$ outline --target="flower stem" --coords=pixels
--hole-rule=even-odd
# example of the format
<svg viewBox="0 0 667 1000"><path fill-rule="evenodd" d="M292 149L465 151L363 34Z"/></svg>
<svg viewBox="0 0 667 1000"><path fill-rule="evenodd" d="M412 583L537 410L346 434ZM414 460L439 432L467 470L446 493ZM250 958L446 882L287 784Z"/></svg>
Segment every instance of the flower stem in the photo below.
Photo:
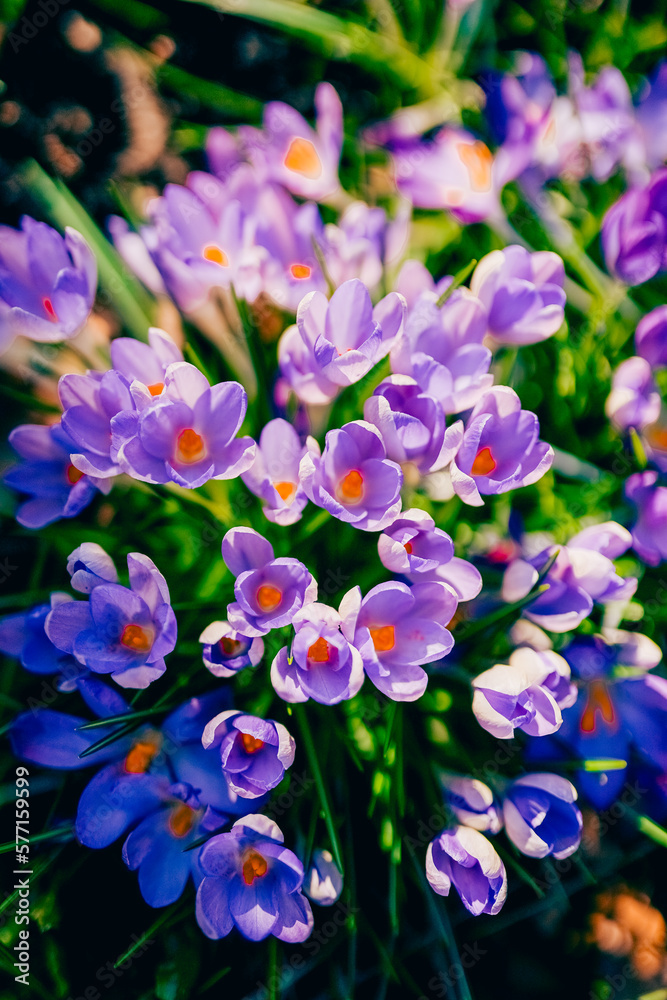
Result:
<svg viewBox="0 0 667 1000"><path fill-rule="evenodd" d="M294 713L298 720L309 764L312 770L331 843L334 857L341 874L344 874L341 848L329 802L310 726L304 706L300 705L294 705Z"/></svg>

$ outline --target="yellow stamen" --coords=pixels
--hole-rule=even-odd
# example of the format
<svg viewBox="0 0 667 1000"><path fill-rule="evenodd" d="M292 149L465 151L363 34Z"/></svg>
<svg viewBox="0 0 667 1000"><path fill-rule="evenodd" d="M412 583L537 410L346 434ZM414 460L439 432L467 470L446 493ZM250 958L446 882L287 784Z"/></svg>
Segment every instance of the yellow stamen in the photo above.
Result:
<svg viewBox="0 0 667 1000"><path fill-rule="evenodd" d="M484 447L478 451L470 472L472 476L486 476L493 472L496 468L497 464L493 458L490 448Z"/></svg>
<svg viewBox="0 0 667 1000"><path fill-rule="evenodd" d="M274 482L273 485L276 490L283 501L288 501L296 491L296 484L286 481L282 481L280 482Z"/></svg>
<svg viewBox="0 0 667 1000"><path fill-rule="evenodd" d="M191 428L186 428L178 436L176 452L176 459L182 463L187 464L192 464L199 461L205 457L206 451L205 445L202 437Z"/></svg>
<svg viewBox="0 0 667 1000"><path fill-rule="evenodd" d="M293 264L290 268L290 272L295 279L305 279L310 277L311 273L311 269L309 266L302 264Z"/></svg>
<svg viewBox="0 0 667 1000"><path fill-rule="evenodd" d="M258 739L247 733L240 733L240 740L245 751L247 753L251 755L256 753L262 749L264 745L264 741Z"/></svg>
<svg viewBox="0 0 667 1000"><path fill-rule="evenodd" d="M316 662L329 662L329 645L323 637L319 637L308 649L307 658Z"/></svg>
<svg viewBox="0 0 667 1000"><path fill-rule="evenodd" d="M256 594L257 602L262 611L271 612L275 610L280 604L282 600L282 592L277 588L273 586L264 584L259 587Z"/></svg>
<svg viewBox="0 0 667 1000"><path fill-rule="evenodd" d="M187 835L191 830L194 824L196 817L196 811L184 803L180 803L173 807L170 813L168 825L171 832L176 838L181 838Z"/></svg>
<svg viewBox="0 0 667 1000"><path fill-rule="evenodd" d="M159 382L147 386L149 393L153 396L159 396L162 392L164 388L164 383Z"/></svg>
<svg viewBox="0 0 667 1000"><path fill-rule="evenodd" d="M243 861L242 868L243 878L246 885L251 886L256 878L260 878L264 876L268 869L268 864L265 858L256 851L251 850L246 853Z"/></svg>
<svg viewBox="0 0 667 1000"><path fill-rule="evenodd" d="M357 470L353 470L340 480L337 491L338 499L343 503L351 505L359 503L363 497L364 491L364 484L362 474Z"/></svg>
<svg viewBox="0 0 667 1000"><path fill-rule="evenodd" d="M487 146L479 140L472 144L458 143L457 150L461 161L468 170L472 190L478 192L487 191L491 189L493 156Z"/></svg>
<svg viewBox="0 0 667 1000"><path fill-rule="evenodd" d="M146 630L137 624L132 623L125 626L121 635L120 644L133 651L141 653L147 652L151 649L154 637L150 631Z"/></svg>
<svg viewBox="0 0 667 1000"><path fill-rule="evenodd" d="M284 158L284 164L286 168L309 179L317 179L322 173L322 166L320 158L312 142L300 137L295 137L291 142Z"/></svg>
<svg viewBox="0 0 667 1000"><path fill-rule="evenodd" d="M221 248L214 244L211 244L204 247L202 254L203 258L220 266L225 267L229 266L229 261L227 255Z"/></svg>
<svg viewBox="0 0 667 1000"><path fill-rule="evenodd" d="M381 652L389 651L394 648L395 642L395 631L394 626L388 625L382 627L368 629L376 651Z"/></svg>
<svg viewBox="0 0 667 1000"><path fill-rule="evenodd" d="M85 474L80 471L71 464L66 468L66 477L68 481L71 485L75 485Z"/></svg>

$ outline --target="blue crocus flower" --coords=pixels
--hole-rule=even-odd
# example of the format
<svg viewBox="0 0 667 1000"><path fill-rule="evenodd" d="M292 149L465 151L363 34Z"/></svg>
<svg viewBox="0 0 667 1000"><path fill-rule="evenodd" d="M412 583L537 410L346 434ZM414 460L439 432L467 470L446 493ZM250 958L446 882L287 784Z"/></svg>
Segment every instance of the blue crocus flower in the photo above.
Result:
<svg viewBox="0 0 667 1000"><path fill-rule="evenodd" d="M102 765L81 793L74 830L81 844L94 849L105 848L131 829L123 847L123 859L130 869L138 870L140 891L149 906L165 906L180 897L191 875L197 885L202 877L198 862L200 849L185 850L202 836L223 826L231 815L241 815L248 811L244 801L228 790L215 755L207 752L200 742L206 721L230 700L226 691L189 700L169 715L159 729L146 725L82 759L81 753L114 730L112 725L89 730L81 729L88 719L47 709L18 716L9 735L15 755L28 762L55 769L69 770ZM101 719L129 711L123 696L98 678L92 678L97 697L91 707Z"/></svg>
<svg viewBox="0 0 667 1000"><path fill-rule="evenodd" d="M645 635L618 630L606 630L604 635L578 636L562 651L579 686L578 698L573 706L563 710L563 723L555 740L576 759L628 761L633 750L644 760L667 772L667 744L665 737L667 722L667 679L648 672L663 658L660 648ZM605 809L615 801L627 781L627 766L607 771L577 771L576 784L596 809ZM530 754L533 761L552 758L558 754L553 743L531 741Z"/></svg>

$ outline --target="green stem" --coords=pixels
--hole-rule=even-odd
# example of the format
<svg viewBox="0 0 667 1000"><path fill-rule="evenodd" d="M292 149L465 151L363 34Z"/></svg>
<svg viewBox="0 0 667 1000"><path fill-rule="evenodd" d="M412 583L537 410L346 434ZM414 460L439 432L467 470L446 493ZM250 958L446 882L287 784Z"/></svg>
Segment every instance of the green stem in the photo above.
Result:
<svg viewBox="0 0 667 1000"><path fill-rule="evenodd" d="M40 842L62 838L71 839L74 831L74 827L68 826L50 830L37 835L30 835L30 845L35 844ZM15 840L4 844L0 845L0 854L8 853L16 848Z"/></svg>
<svg viewBox="0 0 667 1000"><path fill-rule="evenodd" d="M325 821L331 842L333 855L340 872L344 875L344 868L340 844L330 806L326 789L305 707L301 705L294 705L294 713L298 720L308 761L313 773Z"/></svg>

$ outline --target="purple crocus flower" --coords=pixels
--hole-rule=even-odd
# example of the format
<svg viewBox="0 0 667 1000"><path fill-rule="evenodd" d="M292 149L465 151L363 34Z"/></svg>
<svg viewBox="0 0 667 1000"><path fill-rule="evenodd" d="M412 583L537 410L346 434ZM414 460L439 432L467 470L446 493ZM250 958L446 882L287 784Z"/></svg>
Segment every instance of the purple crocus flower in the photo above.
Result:
<svg viewBox="0 0 667 1000"><path fill-rule="evenodd" d="M112 441L111 420L122 411L133 411L135 407L128 380L118 372L112 370L105 373L90 371L84 375L78 374L69 374L62 376L59 382L59 396L63 408L62 427L76 445L70 459L75 468L88 476L107 478L120 474L121 469L117 462L117 455Z"/></svg>
<svg viewBox="0 0 667 1000"><path fill-rule="evenodd" d="M401 507L400 492L403 480L402 470L396 463L388 460L380 432L371 424L365 421L352 421L339 429L327 431L324 451L320 454L319 447L313 439L309 439L309 448L301 461L299 472L304 491L311 501L336 517L366 531L380 531L396 517Z"/></svg>
<svg viewBox="0 0 667 1000"><path fill-rule="evenodd" d="M474 406L493 383L493 376L488 372L492 357L490 350L481 343L487 329L487 314L481 303L468 289L458 288L440 308L436 293L427 291L421 293L409 313L403 335L398 337L391 351L391 365L393 373L411 376L424 392L438 400L446 414L459 413ZM448 286L452 279L444 278L437 287Z"/></svg>
<svg viewBox="0 0 667 1000"><path fill-rule="evenodd" d="M318 372L327 380L339 386L346 386L357 382L382 358L387 354L402 328L406 307L402 297L393 291L373 308L369 292L363 283L357 279L351 279L339 287L328 301L322 292L313 292L303 298L297 312L297 325L305 345L313 350L309 363L314 372Z"/></svg>
<svg viewBox="0 0 667 1000"><path fill-rule="evenodd" d="M180 350L168 334L157 328L150 328L148 333L149 343L145 344L133 338L117 338L111 342L110 349L113 370L118 372L131 384L139 382L139 386L131 385L135 399L141 385L147 392L141 392L138 401L143 403L150 402L150 398L160 396L164 388L164 381L167 370L171 364L184 361Z"/></svg>
<svg viewBox="0 0 667 1000"><path fill-rule="evenodd" d="M652 369L667 367L667 304L655 308L645 315L638 324L635 333L635 347L637 354L646 360L650 365Z"/></svg>
<svg viewBox="0 0 667 1000"><path fill-rule="evenodd" d="M109 673L122 687L143 688L163 674L166 668L164 656L173 650L176 642L177 627L165 579L148 556L132 552L127 559L130 583L129 589L116 583L102 581L92 588L88 602L76 601L61 604L52 610L46 620L46 633L57 648L71 655L95 673Z"/></svg>
<svg viewBox="0 0 667 1000"><path fill-rule="evenodd" d="M318 201L327 199L339 190L338 169L343 137L343 114L340 98L331 84L324 82L318 85L315 92L316 129L311 128L301 114L284 102L270 102L264 107L263 131L246 127L238 130L247 153L260 175L278 182L299 197Z"/></svg>
<svg viewBox="0 0 667 1000"><path fill-rule="evenodd" d="M228 791L217 766L200 744L205 719L228 699L227 691L189 700L168 716L159 730L145 726L82 758L81 753L114 730L112 725L91 730L80 729L89 719L45 709L21 714L14 723L10 735L13 751L18 757L41 766L67 770L102 765L85 788L78 805L75 828L78 841L89 848L100 849L108 846L133 827L123 846L123 858L130 869L139 869L139 885L145 901L154 907L167 905L179 898L190 876L199 883L198 850L184 850L201 836L222 826L229 816L243 814L247 804ZM120 693L98 679L94 703L89 690L87 699L99 717L118 715L130 710Z"/></svg>
<svg viewBox="0 0 667 1000"><path fill-rule="evenodd" d="M295 752L295 741L284 726L280 723L245 714L237 710L226 710L207 722L202 735L202 743L205 749L216 751L213 755L220 760L224 777L230 789L243 798L258 798L281 782L288 767L293 763Z"/></svg>
<svg viewBox="0 0 667 1000"><path fill-rule="evenodd" d="M108 583L116 584L119 580L114 562L101 546L96 543L87 543L80 544L68 557L67 564L67 570L71 578L71 585L73 589L81 593L90 594L98 585Z"/></svg>
<svg viewBox="0 0 667 1000"><path fill-rule="evenodd" d="M421 665L441 659L452 650L454 640L444 624L450 622L456 610L457 598L452 589L440 582L418 583L411 587L396 581L378 584L363 599L359 587L354 588L345 595L340 607L343 635L358 648L361 654L365 671L372 683L389 698L396 701L416 701L424 692L429 678Z"/></svg>
<svg viewBox="0 0 667 1000"><path fill-rule="evenodd" d="M364 679L364 670L361 655L342 633L341 629L343 622L340 614L328 606L315 602L306 606L293 617L295 634L291 650L284 646L274 658L271 669L271 681L279 696L289 702L304 702L311 698L320 703L330 705L352 698L360 689Z"/></svg>
<svg viewBox="0 0 667 1000"><path fill-rule="evenodd" d="M503 824L501 809L493 791L482 781L467 776L444 772L440 776L440 782L443 790L445 802L457 821L465 826L484 832L495 834L499 832Z"/></svg>
<svg viewBox="0 0 667 1000"><path fill-rule="evenodd" d="M340 390L340 386L325 376L315 362L315 345L320 334L313 324L308 324L299 329L294 323L283 332L278 344L278 362L281 374L301 402L306 404L323 405L328 404Z"/></svg>
<svg viewBox="0 0 667 1000"><path fill-rule="evenodd" d="M507 893L507 878L504 864L489 840L477 830L464 826L456 826L445 830L429 844L426 859L426 875L432 889L439 895L448 896L453 884L467 910L474 916L484 913L495 915L502 909Z"/></svg>
<svg viewBox="0 0 667 1000"><path fill-rule="evenodd" d="M453 542L448 534L435 526L434 520L427 512L417 508L402 512L385 530L378 539L378 552L381 562L386 568L415 582L438 580L447 584L455 591L459 600L466 601L476 597L482 586L481 574L471 563L454 556Z"/></svg>
<svg viewBox="0 0 667 1000"><path fill-rule="evenodd" d="M196 916L199 926L208 937L216 940L226 936L235 925L243 936L254 941L262 940L271 934L288 943L302 942L310 935L314 923L311 908L301 891L304 875L302 864L294 854L284 846L284 837L276 823L262 815L249 815L236 822L230 831L211 838L201 850L199 863L204 876L197 893Z"/></svg>
<svg viewBox="0 0 667 1000"><path fill-rule="evenodd" d="M151 483L174 482L185 488L196 488L211 479L232 479L251 467L255 454L255 445L250 437L235 437L245 417L248 395L239 383L231 381L210 386L205 376L195 366L182 362L168 366L164 379L164 387L155 401L140 409L127 410L117 414L111 422L113 447L120 468L134 478Z"/></svg>
<svg viewBox="0 0 667 1000"><path fill-rule="evenodd" d="M306 450L292 424L280 417L266 423L261 433L253 465L241 476L246 486L264 502L262 510L268 519L283 526L292 524L300 519L308 498L300 482L299 463Z"/></svg>
<svg viewBox="0 0 667 1000"><path fill-rule="evenodd" d="M578 698L575 704L563 712L563 725L557 736L559 747L565 747L576 760L613 760L629 763L634 749L642 759L664 771L667 767L664 732L667 721L667 680L649 672L662 661L662 651L656 643L639 633L606 628L603 635L577 636L563 651L579 684ZM613 803L625 786L628 766L618 766L610 771L590 772L582 769L576 773L577 785L596 808L604 809ZM557 755L547 746L545 753L553 759Z"/></svg>
<svg viewBox="0 0 667 1000"><path fill-rule="evenodd" d="M583 822L580 810L575 804L577 792L574 786L564 777L548 773L524 774L510 783L503 796L503 815L506 833L514 845L525 855L536 858L543 858L550 855L560 860L569 856L579 847Z"/></svg>
<svg viewBox="0 0 667 1000"><path fill-rule="evenodd" d="M637 508L637 518L632 528L632 545L643 561L654 567L667 558L667 487L658 484L658 472L648 470L628 477L624 488L626 497Z"/></svg>
<svg viewBox="0 0 667 1000"><path fill-rule="evenodd" d="M471 279L470 289L487 310L489 331L499 343L525 345L542 341L557 332L564 320L565 293L563 287L565 276L563 262L557 254L546 251L531 254L521 246L513 245L501 250L495 250L483 257L477 265Z"/></svg>
<svg viewBox="0 0 667 1000"><path fill-rule="evenodd" d="M237 603L228 604L227 613L230 626L248 638L266 635L271 629L291 624L296 612L317 599L317 583L307 569L299 560L289 557L275 558L273 548L268 541L252 529L244 527L235 527L228 531L222 540L222 557L229 570L236 578L234 589Z"/></svg>
<svg viewBox="0 0 667 1000"><path fill-rule="evenodd" d="M507 664L497 664L474 678L472 684L474 691L472 709L479 724L496 738L511 739L516 728L534 736L544 736L556 732L562 724L562 714L556 695L561 680L569 681L570 670L565 660L553 651L539 652L528 647L524 647L513 651Z"/></svg>
<svg viewBox="0 0 667 1000"><path fill-rule="evenodd" d="M364 418L380 431L388 458L399 464L410 463L423 475L444 468L454 455L455 447L451 446L446 431L446 420L444 411L438 400L422 392L416 381L408 376L394 375L382 382L364 404Z"/></svg>
<svg viewBox="0 0 667 1000"><path fill-rule="evenodd" d="M204 664L214 676L225 678L233 677L238 671L248 666L256 666L262 659L264 652L264 644L261 638L251 638L243 635L233 629L227 621L215 621L206 627L198 639L205 645L202 652Z"/></svg>
<svg viewBox="0 0 667 1000"><path fill-rule="evenodd" d="M659 418L661 409L661 400L658 388L653 378L649 362L641 357L631 357L622 362L614 373L611 392L607 399L605 406L606 414L618 430L625 431L631 428L641 429L653 423Z"/></svg>
<svg viewBox="0 0 667 1000"><path fill-rule="evenodd" d="M501 216L499 196L503 186L515 175L511 158L506 156L494 157L485 144L464 130L446 127L437 132L431 141L403 138L392 140L389 145L392 156L396 181L399 192L409 199L415 207L449 210L456 219L465 225Z"/></svg>
<svg viewBox="0 0 667 1000"><path fill-rule="evenodd" d="M312 854L311 865L305 879L304 891L311 900L321 906L331 906L338 900L343 888L343 877L334 860L331 852L325 849L315 849Z"/></svg>
<svg viewBox="0 0 667 1000"><path fill-rule="evenodd" d="M482 494L499 494L537 482L550 468L554 455L552 447L539 439L539 422L534 413L521 409L520 397L508 386L500 386L489 390L475 407L465 425L460 444L450 468L453 488L465 503L476 506L483 505Z"/></svg>
<svg viewBox="0 0 667 1000"><path fill-rule="evenodd" d="M380 287L386 268L390 268L401 256L408 241L410 217L409 207L406 202L399 209L394 220L389 221L383 208L368 205L362 201L356 201L346 207L336 225L330 224L325 227L324 234L326 244L323 248L325 255L327 271L336 287L353 278L359 278L369 289L376 290Z"/></svg>
<svg viewBox="0 0 667 1000"><path fill-rule="evenodd" d="M91 312L97 285L97 271L94 255L81 235L74 229L66 228L64 237L44 223L23 215L20 230L0 226L0 351L4 351L19 334L38 342L59 342L73 337L83 326Z"/></svg>
<svg viewBox="0 0 667 1000"><path fill-rule="evenodd" d="M552 632L565 632L575 628L589 615L595 602L603 604L616 600L629 600L638 585L635 577L621 578L617 573L612 561L624 554L631 545L632 537L627 530L615 522L606 522L585 529L574 537L564 547L551 546L529 560L517 559L505 571L502 589L503 599L509 602L517 601L528 595L539 579L540 573L551 559L555 558L543 581L549 588L523 609L523 614L538 625Z"/></svg>
<svg viewBox="0 0 667 1000"><path fill-rule="evenodd" d="M635 117L643 141L645 161L650 169L662 166L667 158L667 144L665 138L667 134L667 63L663 60L657 64L648 80L647 79L636 98Z"/></svg>
<svg viewBox="0 0 667 1000"><path fill-rule="evenodd" d="M15 427L9 435L9 443L23 461L12 467L4 477L5 484L30 497L19 505L16 515L17 521L26 528L38 529L59 519L76 516L91 502L97 491L108 493L113 485L106 479L86 475L72 464L70 456L78 447L59 422L50 426L26 424Z"/></svg>
<svg viewBox="0 0 667 1000"><path fill-rule="evenodd" d="M650 279L667 266L667 224L665 210L665 191L667 187L667 168L655 172L647 186L631 188L609 209L603 220L601 238L607 268L613 275L629 285L639 285Z"/></svg>

